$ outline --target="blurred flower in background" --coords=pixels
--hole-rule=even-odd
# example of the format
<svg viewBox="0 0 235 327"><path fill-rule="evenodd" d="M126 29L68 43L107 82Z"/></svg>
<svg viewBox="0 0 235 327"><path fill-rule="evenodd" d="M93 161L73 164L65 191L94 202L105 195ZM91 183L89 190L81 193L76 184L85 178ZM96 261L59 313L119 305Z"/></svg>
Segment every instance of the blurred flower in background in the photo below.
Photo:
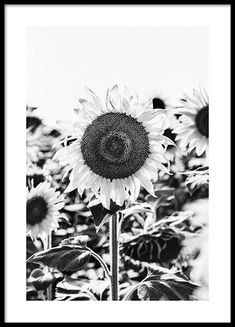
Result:
<svg viewBox="0 0 235 327"><path fill-rule="evenodd" d="M26 106L26 149L27 167L37 166L42 168L46 160L52 158L53 155L56 149L57 148L53 149L53 147L58 139L59 139L61 135L60 131L49 127L44 123L42 119L38 117L36 113L37 107Z"/></svg>
<svg viewBox="0 0 235 327"><path fill-rule="evenodd" d="M181 247L181 236L171 228L165 228L163 229L159 228L153 233L145 232L141 232L139 235L127 238L126 240L121 242L122 245L121 250L125 254L126 258L147 262L153 262L162 264L167 263L178 257Z"/></svg>
<svg viewBox="0 0 235 327"><path fill-rule="evenodd" d="M173 129L177 126L178 122L178 119L179 115L175 114L173 110L172 111L173 107L170 103L171 103L170 99L161 95L154 91L154 95L150 96L143 104L146 108L160 109L164 109L166 117L164 130L163 135L173 142L176 143L176 135L177 134L173 133ZM168 160L172 162L177 154L177 150L176 145L177 144L169 143L165 154Z"/></svg>
<svg viewBox="0 0 235 327"><path fill-rule="evenodd" d="M189 152L195 149L198 156L200 156L208 149L209 133L209 99L207 93L203 88L199 91L194 89L192 97L184 93L184 99L181 100L182 108L176 108L175 112L182 115L179 118L179 122L178 126L174 128L173 132L177 135L175 140L179 140L179 145L182 150L186 150Z"/></svg>
<svg viewBox="0 0 235 327"><path fill-rule="evenodd" d="M175 142L175 136L177 136L173 133L173 129L176 125L177 123L177 115L174 114L172 110L172 106L167 98L160 96L155 95L151 97L144 104L146 108L161 109L165 109L166 113L166 122L165 129L163 135L169 138L174 142ZM169 148L173 146L169 144Z"/></svg>
<svg viewBox="0 0 235 327"><path fill-rule="evenodd" d="M59 210L63 208L64 205L63 198L58 191L57 193L54 188L51 188L49 182L39 183L36 187L33 187L29 190L27 187L26 192L27 203L26 201L27 232L33 239L41 236L46 233L47 234L58 227Z"/></svg>

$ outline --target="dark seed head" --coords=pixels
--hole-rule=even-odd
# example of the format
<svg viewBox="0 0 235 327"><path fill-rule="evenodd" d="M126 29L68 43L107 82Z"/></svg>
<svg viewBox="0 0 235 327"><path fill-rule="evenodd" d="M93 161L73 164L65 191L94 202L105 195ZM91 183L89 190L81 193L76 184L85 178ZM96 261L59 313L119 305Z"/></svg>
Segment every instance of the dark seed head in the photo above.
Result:
<svg viewBox="0 0 235 327"><path fill-rule="evenodd" d="M107 179L115 179L128 177L138 171L143 165L149 154L149 142L147 133L144 128L144 126L132 117L122 113L115 113L111 112L97 117L87 128L83 136L81 143L81 151L86 164L93 172Z"/></svg>
<svg viewBox="0 0 235 327"><path fill-rule="evenodd" d="M27 201L26 207L27 213L26 211L27 217L27 224L32 225L32 226L41 222L44 220L48 212L48 208L46 200L42 197L38 196L32 198Z"/></svg>
<svg viewBox="0 0 235 327"><path fill-rule="evenodd" d="M196 118L196 125L199 132L203 135L207 137L209 136L209 107L208 105L204 107L197 113Z"/></svg>

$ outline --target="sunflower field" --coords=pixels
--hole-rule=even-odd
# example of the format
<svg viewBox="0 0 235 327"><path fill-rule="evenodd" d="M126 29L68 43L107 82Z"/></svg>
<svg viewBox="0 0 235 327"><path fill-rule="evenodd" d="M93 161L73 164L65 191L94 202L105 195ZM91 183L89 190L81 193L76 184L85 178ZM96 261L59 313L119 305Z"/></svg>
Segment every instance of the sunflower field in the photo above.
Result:
<svg viewBox="0 0 235 327"><path fill-rule="evenodd" d="M143 102L136 93L130 93L127 88L120 90L116 84L107 91L106 103L102 103L97 95L91 89L86 89L87 99L79 99L73 122L58 121L58 128L48 126L38 114L37 107L26 106L26 159L27 163L26 196L27 228L26 232L27 280L26 297L28 301L183 301L208 300L208 217L209 183L208 146L209 133L208 128L209 102L207 92L203 87L192 90L191 94L180 93L178 102L174 106L170 105L163 99L154 96Z"/></svg>

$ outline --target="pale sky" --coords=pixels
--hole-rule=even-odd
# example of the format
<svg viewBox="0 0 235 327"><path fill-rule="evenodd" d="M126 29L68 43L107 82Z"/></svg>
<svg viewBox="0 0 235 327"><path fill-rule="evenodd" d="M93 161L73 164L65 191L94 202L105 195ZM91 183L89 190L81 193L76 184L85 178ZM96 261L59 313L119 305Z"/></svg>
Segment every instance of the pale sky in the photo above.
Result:
<svg viewBox="0 0 235 327"><path fill-rule="evenodd" d="M87 86L104 99L107 88L115 84L135 90L143 100L154 95L163 96L170 104L174 104L184 91L203 85L208 89L208 62L209 32L207 27L27 27L27 51L26 64L27 70L26 74L27 82L27 104L38 107L38 114L51 125L56 126L56 120L73 120L74 116L73 108L77 106L77 98L84 97L84 87Z"/></svg>

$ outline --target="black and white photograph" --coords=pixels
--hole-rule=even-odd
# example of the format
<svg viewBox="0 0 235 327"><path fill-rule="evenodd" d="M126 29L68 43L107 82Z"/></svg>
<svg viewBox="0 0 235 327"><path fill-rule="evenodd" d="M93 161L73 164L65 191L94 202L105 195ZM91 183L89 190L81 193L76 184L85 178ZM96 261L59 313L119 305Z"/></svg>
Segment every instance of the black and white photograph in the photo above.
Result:
<svg viewBox="0 0 235 327"><path fill-rule="evenodd" d="M64 10L68 21L70 11L71 23L53 22L52 12L57 6L45 6L45 21L40 24L34 21L36 7L32 6L32 20L24 26L24 86L25 105L20 114L26 149L19 152L25 164L20 172L26 186L17 188L22 195L20 202L25 209L23 215L17 213L14 218L20 220L21 230L13 232L23 243L23 272L17 280L24 295L25 306L38 308L42 301L49 307L58 304L57 311L67 308L86 305L87 321L93 321L89 309L98 301L108 310L108 303L119 306L119 315L123 308L119 302L135 303L137 310L145 310L147 302L157 314L163 304L165 319L169 319L170 305L174 304L174 309L187 311L187 304L209 306L215 292L210 263L215 254L210 251L214 236L218 237L213 224L224 224L224 229L229 225L228 206L221 204L220 208L225 217L212 217L215 207L211 209L216 183L212 181L214 172L214 126L211 118L215 112L215 98L212 78L210 43L214 41L210 26L200 21L191 23L185 12L186 22L180 23L167 21L158 25L157 18L163 14L176 17L182 7L153 6L149 19L155 16L156 20L149 24L144 12L152 6L80 6L58 8ZM228 126L223 121L222 115L228 116L229 107L227 98L226 106L217 113L216 133L223 134L222 126ZM228 272L223 272L223 254L222 249L216 262L223 280ZM133 16L144 17L144 23L128 22L125 17L133 11ZM208 6L189 6L185 8L192 13L198 11L209 10ZM217 153L221 160L225 149L217 142ZM74 16L84 16L84 23L74 23ZM220 168L221 179L226 179L228 170ZM15 165L16 170L19 150L16 144ZM143 314L142 322L151 320ZM124 15L117 21L121 9ZM40 18L42 6L37 12ZM101 13L106 23L102 23ZM95 15L97 22L91 20Z"/></svg>

